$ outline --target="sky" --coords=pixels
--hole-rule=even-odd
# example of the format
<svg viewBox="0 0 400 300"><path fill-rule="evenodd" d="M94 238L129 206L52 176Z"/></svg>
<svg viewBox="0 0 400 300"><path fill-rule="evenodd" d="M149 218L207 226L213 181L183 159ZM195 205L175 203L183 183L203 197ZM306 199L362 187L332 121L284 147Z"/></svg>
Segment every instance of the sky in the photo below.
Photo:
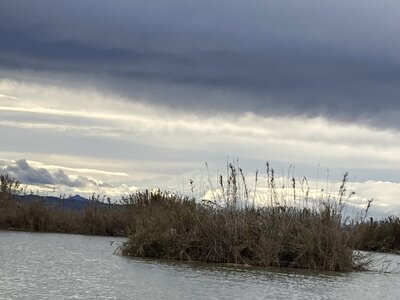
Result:
<svg viewBox="0 0 400 300"><path fill-rule="evenodd" d="M32 189L56 193L89 195L93 192L115 196L154 187L186 193L190 192L189 180L193 179L202 194L220 173L226 174L226 162L238 159L247 176L253 179L256 169L265 179L265 164L268 160L282 178L295 165L294 177L308 177L316 191L324 183L334 190L345 171L349 172L350 183L360 205L373 198L372 215L381 216L400 213L400 38L400 3L396 1L347 0L325 1L255 0L171 1L41 0L34 1L2 0L0 6L0 172L10 174Z"/></svg>

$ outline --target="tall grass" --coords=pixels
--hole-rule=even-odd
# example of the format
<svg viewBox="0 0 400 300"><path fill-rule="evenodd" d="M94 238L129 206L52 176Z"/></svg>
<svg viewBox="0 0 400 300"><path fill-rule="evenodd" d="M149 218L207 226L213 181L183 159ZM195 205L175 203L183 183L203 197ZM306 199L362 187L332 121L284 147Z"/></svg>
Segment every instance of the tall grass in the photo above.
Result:
<svg viewBox="0 0 400 300"><path fill-rule="evenodd" d="M339 271L349 271L356 267L353 262L351 234L341 229L340 220L329 206L320 211L283 207L253 208L215 208L201 204L189 199L174 198L160 201L159 197L152 196L144 201L140 197L136 199L134 220L128 241L123 250L123 254L136 256L193 260L207 262L234 263L268 266L292 267Z"/></svg>
<svg viewBox="0 0 400 300"><path fill-rule="evenodd" d="M131 217L130 212L124 207L120 205L102 202L100 197L93 196L87 203L82 210L65 209L58 205L51 205L39 196L35 196L34 201L30 202L22 201L20 197L22 190L19 183L6 175L0 175L0 228L3 229L28 231L51 232L119 236L127 236Z"/></svg>
<svg viewBox="0 0 400 300"><path fill-rule="evenodd" d="M250 202L249 191L242 170L233 164L228 164L228 175L226 181L220 175L218 196L199 202L186 197L169 196L168 194L148 194L138 193L125 200L133 207L133 221L128 241L121 251L125 255L211 262L314 269L332 271L347 271L363 268L362 263L353 256L354 240L353 231L343 230L342 210L344 206L345 190L347 175L345 175L336 200L328 199L311 207L291 205L283 198L279 199L279 192L276 186L274 170L267 165L267 176L271 204L266 206L260 206Z"/></svg>
<svg viewBox="0 0 400 300"><path fill-rule="evenodd" d="M356 248L362 250L370 251L393 252L400 253L400 216L391 216L381 220L374 220L371 217L368 221L364 222L357 223L354 227L355 235L359 238L356 244Z"/></svg>

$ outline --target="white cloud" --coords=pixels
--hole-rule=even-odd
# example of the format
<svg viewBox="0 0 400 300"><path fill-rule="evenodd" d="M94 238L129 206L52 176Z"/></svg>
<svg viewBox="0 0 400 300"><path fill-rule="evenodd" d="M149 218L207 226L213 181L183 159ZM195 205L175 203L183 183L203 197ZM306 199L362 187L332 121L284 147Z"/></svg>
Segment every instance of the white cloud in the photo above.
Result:
<svg viewBox="0 0 400 300"><path fill-rule="evenodd" d="M122 177L126 177L130 176L126 173L122 172L113 172L95 169L81 168L74 168L56 165L44 164L40 162L34 161L28 161L31 166L37 167L44 168L48 170L65 170L74 173L90 174L101 175L115 176Z"/></svg>
<svg viewBox="0 0 400 300"><path fill-rule="evenodd" d="M360 183L354 183L355 187L357 190L360 197L366 198L373 199L371 210L371 214L379 217L392 214L400 214L400 183L377 181L367 181Z"/></svg>
<svg viewBox="0 0 400 300"><path fill-rule="evenodd" d="M18 98L12 96L1 94L0 95L0 100L5 100L3 99L8 100L17 100Z"/></svg>
<svg viewBox="0 0 400 300"><path fill-rule="evenodd" d="M42 168L38 168L32 167L26 160L22 159L16 161L12 164L5 166L0 169L0 172L8 174L12 177L15 178L21 182L26 184L49 185L61 185L69 187L78 187L83 184L78 180L71 179L63 170L59 169L53 172L49 172L49 170Z"/></svg>
<svg viewBox="0 0 400 300"><path fill-rule="evenodd" d="M43 164L39 162L32 162L24 159L13 161L3 159L0 164L0 174L7 174L21 183L25 191L32 191L36 193L43 194L53 193L56 191L60 194L80 194L87 197L94 193L102 195L106 195L119 197L120 195L135 191L137 188L123 184L108 183L96 178L96 175L102 177L109 176L109 178L121 176L125 177L127 174L88 169L81 169L67 168Z"/></svg>

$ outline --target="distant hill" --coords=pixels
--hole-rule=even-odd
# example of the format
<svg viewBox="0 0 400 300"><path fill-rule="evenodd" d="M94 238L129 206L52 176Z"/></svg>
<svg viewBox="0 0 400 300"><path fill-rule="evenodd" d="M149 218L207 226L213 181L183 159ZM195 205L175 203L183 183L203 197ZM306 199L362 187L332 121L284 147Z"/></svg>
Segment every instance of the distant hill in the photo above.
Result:
<svg viewBox="0 0 400 300"><path fill-rule="evenodd" d="M44 201L45 203L46 204L54 206L58 206L58 207L63 209L80 210L84 208L84 207L89 201L88 199L83 197L79 195L71 196L67 198L63 198L51 196L24 195L19 195L18 199L23 202Z"/></svg>

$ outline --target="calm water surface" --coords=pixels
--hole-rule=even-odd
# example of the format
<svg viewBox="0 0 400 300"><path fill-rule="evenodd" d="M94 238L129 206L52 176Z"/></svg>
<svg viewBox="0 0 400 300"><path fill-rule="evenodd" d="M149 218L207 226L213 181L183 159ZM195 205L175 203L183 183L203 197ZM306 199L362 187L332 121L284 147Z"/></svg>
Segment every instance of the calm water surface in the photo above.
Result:
<svg viewBox="0 0 400 300"><path fill-rule="evenodd" d="M114 250L125 239L73 235L6 232L0 232L0 299L400 299L400 257L392 255L378 255L373 271L368 272L344 274L338 273L321 273L302 271L288 271L259 268L241 268L230 266L134 259L113 255Z"/></svg>

